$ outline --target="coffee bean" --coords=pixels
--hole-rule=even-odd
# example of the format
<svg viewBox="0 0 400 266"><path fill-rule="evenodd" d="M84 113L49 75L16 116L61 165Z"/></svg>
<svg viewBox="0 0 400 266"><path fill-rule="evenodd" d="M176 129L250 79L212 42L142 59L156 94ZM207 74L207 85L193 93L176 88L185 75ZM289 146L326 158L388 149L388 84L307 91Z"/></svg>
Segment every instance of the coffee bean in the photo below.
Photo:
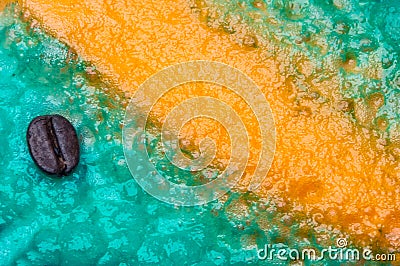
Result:
<svg viewBox="0 0 400 266"><path fill-rule="evenodd" d="M32 120L27 131L27 141L30 153L37 166L46 173L53 174L60 176L69 174L77 165L79 161L79 144L76 132L71 123L65 118L59 115L47 115L43 116L39 116Z"/></svg>

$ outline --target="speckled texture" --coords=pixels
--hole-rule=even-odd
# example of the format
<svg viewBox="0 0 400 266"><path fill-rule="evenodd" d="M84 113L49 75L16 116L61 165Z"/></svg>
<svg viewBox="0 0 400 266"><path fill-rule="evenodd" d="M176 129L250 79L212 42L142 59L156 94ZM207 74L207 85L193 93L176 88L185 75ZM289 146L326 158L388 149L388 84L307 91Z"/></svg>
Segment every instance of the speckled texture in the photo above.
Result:
<svg viewBox="0 0 400 266"><path fill-rule="evenodd" d="M398 36L400 29L400 6L397 1L387 1L383 2L371 1L325 1L291 0L287 1L275 0L266 1L260 0L244 1L206 0L204 1L192 1L192 5L205 23L210 27L220 29L232 35L232 39L244 46L255 45L275 50L273 46L286 46L305 56L312 62L312 66L294 73L296 82L302 83L302 89L307 90L320 79L326 78L332 75L338 75L338 82L337 87L332 89L340 92L344 98L338 106L349 112L357 123L367 128L373 128L393 141L397 141L400 133L399 93L400 87L399 81L400 69L398 61L400 53L400 40ZM333 100L328 91L325 95Z"/></svg>
<svg viewBox="0 0 400 266"><path fill-rule="evenodd" d="M239 35L211 29L198 16L198 10L191 8L187 0L150 2L126 1L70 1L28 0L22 2L28 11L24 16L39 19L46 29L75 49L84 58L94 63L99 71L114 82L129 95L150 75L174 63L197 59L221 61L235 67L247 74L259 85L269 102L276 121L277 137L277 148L272 168L258 195L267 198L274 198L274 203L282 213L304 225L309 219L316 223L308 229L320 232L321 236L315 240L327 246L330 240L323 235L327 229L339 230L350 235L353 242L360 246L370 246L375 249L399 250L400 217L396 206L400 205L400 189L398 183L400 177L399 146L394 142L388 141L387 137L355 121L351 110L352 105L341 91L342 71L351 74L354 61L349 61L345 64L332 60L321 60L322 68L316 68L315 61L306 54L290 45L257 44L251 36L247 36L247 25L239 24ZM175 95L165 98L156 119L161 119L178 99L201 94L203 90L178 88ZM256 156L258 147L256 130L252 126L249 135L255 139L251 143L252 156ZM220 91L215 93L230 102L237 101L233 96ZM317 44L327 48L327 36L319 36ZM336 6L350 1L329 1L329 8L336 10ZM373 97L370 111L374 111L375 102L379 107L381 96ZM246 41L240 46L240 33ZM208 124L207 130L213 131L213 125ZM260 221L266 231L270 227ZM199 136L189 135L194 141ZM34 25L38 22L33 19L30 23ZM250 162L248 171L253 170Z"/></svg>
<svg viewBox="0 0 400 266"><path fill-rule="evenodd" d="M132 178L124 162L121 140L121 125L126 99L116 90L100 81L94 67L78 58L76 54L58 41L46 35L38 28L30 28L28 23L22 22L19 11L8 10L0 18L0 137L4 140L0 152L0 265L207 265L258 263L254 248L265 244L284 243L292 248L309 247L321 248L319 241L302 240L311 233L310 227L317 224L311 219L301 219L303 225L279 210L284 204L276 200L262 199L247 193L231 193L220 201L202 207L180 208L164 204L143 192ZM25 139L25 131L33 117L47 113L59 113L69 119L77 130L81 146L81 162L71 176L60 179L50 178L37 169L29 155ZM324 235L329 238L341 233L337 231Z"/></svg>

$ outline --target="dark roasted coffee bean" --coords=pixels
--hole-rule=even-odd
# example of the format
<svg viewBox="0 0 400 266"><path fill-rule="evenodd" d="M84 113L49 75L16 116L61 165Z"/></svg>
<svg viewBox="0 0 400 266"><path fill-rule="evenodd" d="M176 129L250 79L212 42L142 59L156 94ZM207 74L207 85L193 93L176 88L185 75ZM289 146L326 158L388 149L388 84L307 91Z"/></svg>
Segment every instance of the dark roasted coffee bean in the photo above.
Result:
<svg viewBox="0 0 400 266"><path fill-rule="evenodd" d="M77 165L79 161L79 144L76 132L71 123L65 118L59 115L46 115L44 116L39 116L32 120L28 128L27 135L27 141L30 153L34 161L39 168L47 173L60 176L69 174Z"/></svg>

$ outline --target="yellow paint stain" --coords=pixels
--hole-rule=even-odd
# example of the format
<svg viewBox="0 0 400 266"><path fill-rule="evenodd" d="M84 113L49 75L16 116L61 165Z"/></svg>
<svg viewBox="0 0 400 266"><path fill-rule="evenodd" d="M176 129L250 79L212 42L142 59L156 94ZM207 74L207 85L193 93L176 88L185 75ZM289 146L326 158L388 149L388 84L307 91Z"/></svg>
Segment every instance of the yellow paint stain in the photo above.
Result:
<svg viewBox="0 0 400 266"><path fill-rule="evenodd" d="M14 2L11 0L0 0L0 11L4 9L9 3Z"/></svg>
<svg viewBox="0 0 400 266"><path fill-rule="evenodd" d="M274 162L267 178L258 194L262 196L271 195L282 198L281 208L289 213L300 213L308 217L318 217L317 223L329 225L351 235L354 242L361 246L384 247L400 251L400 178L399 149L388 144L376 137L373 132L356 126L342 110L341 97L338 92L339 82L335 75L319 82L304 81L310 92L304 92L299 88L303 85L293 76L287 76L291 69L307 72L313 67L311 62L299 54L295 66L289 64L287 48L281 50L277 56L272 56L266 49L240 46L234 42L228 34L210 29L193 14L186 0L168 1L123 1L95 0L89 1L67 0L56 1L44 0L24 0L23 5L35 17L40 20L49 31L76 50L84 59L93 62L99 71L114 82L129 95L149 76L172 64L198 59L220 61L239 69L251 77L263 91L271 106L275 119L277 134L277 148ZM163 115L176 103L170 95L158 109L161 122ZM193 91L176 88L183 99L192 95L201 95L204 86L198 86ZM252 151L258 151L257 130L250 130ZM221 88L214 92L223 95L222 99L232 103L237 100ZM250 114L246 125L251 127L253 119ZM378 94L372 101L379 105L380 99ZM210 128L218 128L213 123L207 123ZM192 133L204 136L211 132ZM248 117L244 108L241 114ZM185 132L192 132L189 125Z"/></svg>

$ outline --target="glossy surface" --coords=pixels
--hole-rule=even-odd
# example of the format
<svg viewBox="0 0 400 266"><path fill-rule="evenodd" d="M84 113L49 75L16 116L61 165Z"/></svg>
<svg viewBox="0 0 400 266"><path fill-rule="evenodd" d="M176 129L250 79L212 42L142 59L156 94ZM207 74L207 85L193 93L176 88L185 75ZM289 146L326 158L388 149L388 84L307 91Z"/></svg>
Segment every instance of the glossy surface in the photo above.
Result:
<svg viewBox="0 0 400 266"><path fill-rule="evenodd" d="M94 63L102 73L111 79L129 95L148 76L173 63L196 59L216 60L227 63L245 72L261 87L270 103L275 117L277 132L277 154L268 178L259 194L266 197L273 197L290 217L314 217L317 231L324 232L328 228L336 228L351 235L355 243L366 246L383 247L398 250L400 246L398 235L400 218L397 208L400 204L398 181L400 177L399 146L389 142L381 135L354 123L348 112L346 99L339 90L342 83L339 74L352 66L340 70L336 64L329 60L320 65L325 74L312 73L318 66L305 55L285 46L277 47L271 44L263 44L268 48L256 48L250 35L241 46L234 41L238 35L230 35L221 31L211 30L193 14L188 1L126 2L91 1L87 2L33 0L23 2L31 14L40 19L48 30L67 43L86 59ZM202 90L189 91L182 89L177 91L178 97L188 97ZM247 36L246 29L239 25L237 32ZM369 98L379 106L379 95ZM257 151L257 142L253 140L252 147ZM320 41L323 49L325 41L321 36ZM173 97L164 100L174 103ZM171 105L163 105L164 111Z"/></svg>
<svg viewBox="0 0 400 266"><path fill-rule="evenodd" d="M28 126L27 135L27 142L30 154L38 167L49 174L55 174L59 176L68 175L77 165L79 161L79 144L76 132L73 126L66 118L59 115L46 115L34 118Z"/></svg>
<svg viewBox="0 0 400 266"><path fill-rule="evenodd" d="M284 214L277 212L275 203L265 201L249 194L232 193L222 201L217 201L205 206L190 208L178 208L162 203L141 190L130 174L126 165L121 140L121 131L126 101L119 90L100 81L100 77L92 65L83 61L70 49L38 28L20 20L22 16L18 9L10 9L0 15L0 136L3 141L0 151L0 265L9 265L169 265L178 264L197 265L257 263L255 245L264 245L265 241L276 244L283 229L290 230L287 225L279 224ZM72 175L59 179L50 178L36 168L26 145L26 129L33 118L43 113L60 113L75 126L81 146L81 161ZM302 233L299 228L291 228L295 237L286 239L292 247L301 247L308 243L296 242ZM264 231L260 229L259 222L271 224L271 230ZM312 246L320 247L314 240Z"/></svg>
<svg viewBox="0 0 400 266"><path fill-rule="evenodd" d="M400 31L400 4L396 1L334 1L330 3L322 1L281 1L277 0L265 1L233 1L208 0L204 1L194 1L193 6L200 17L210 27L222 30L236 37L235 41L245 46L249 38L253 38L259 47L273 49L274 46L290 48L296 56L306 57L312 64L308 65L308 69L297 69L291 73L302 90L310 92L311 87L318 85L319 80L337 78L337 87L332 88L328 91L317 91L329 101L334 101L340 111L345 111L359 125L365 128L377 130L376 133L393 142L399 143L400 123L399 106L399 86L398 79L400 71L400 66L398 60L400 53L400 40L397 36ZM334 90L341 98L331 97Z"/></svg>

